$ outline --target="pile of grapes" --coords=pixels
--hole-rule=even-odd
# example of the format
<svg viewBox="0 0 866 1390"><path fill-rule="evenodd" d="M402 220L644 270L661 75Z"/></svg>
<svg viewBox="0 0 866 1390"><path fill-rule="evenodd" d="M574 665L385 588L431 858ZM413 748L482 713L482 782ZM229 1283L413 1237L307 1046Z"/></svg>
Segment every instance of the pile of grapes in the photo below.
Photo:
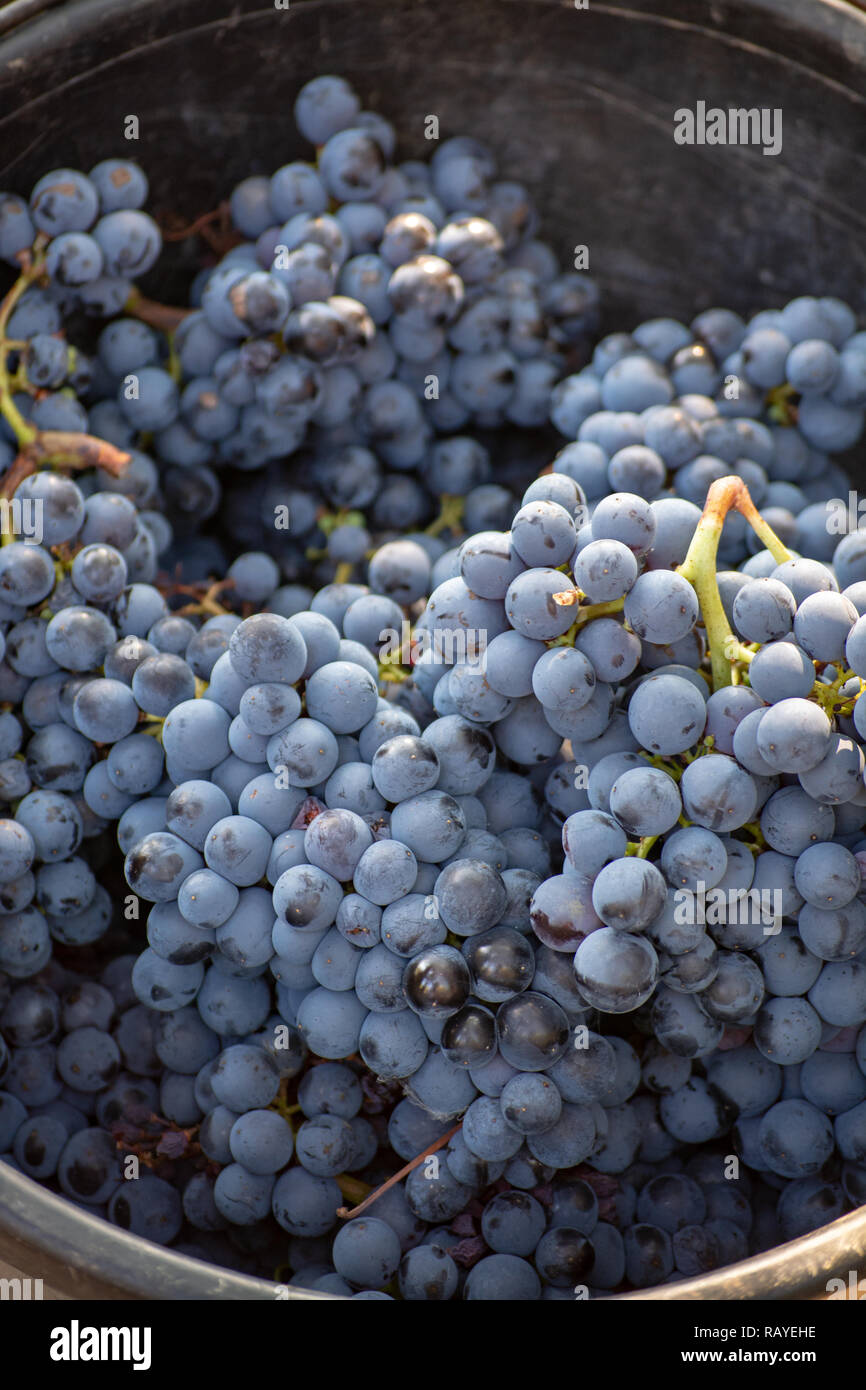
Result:
<svg viewBox="0 0 866 1390"><path fill-rule="evenodd" d="M710 308L689 325L660 318L599 340L599 295L586 274L561 272L525 187L498 178L492 153L469 136L441 141L429 161L395 162L395 131L338 77L319 77L299 92L294 119L316 155L242 182L221 210L184 231L207 241L186 308L151 299L163 247L143 170L123 159L47 173L28 197L0 194L0 255L10 268L0 329L0 1160L112 1223L188 1255L304 1289L365 1299L591 1299L699 1275L813 1230L866 1200L866 545L837 455L861 439L866 408L866 335L845 303L807 296L751 319ZM550 464L548 421L566 441Z"/></svg>

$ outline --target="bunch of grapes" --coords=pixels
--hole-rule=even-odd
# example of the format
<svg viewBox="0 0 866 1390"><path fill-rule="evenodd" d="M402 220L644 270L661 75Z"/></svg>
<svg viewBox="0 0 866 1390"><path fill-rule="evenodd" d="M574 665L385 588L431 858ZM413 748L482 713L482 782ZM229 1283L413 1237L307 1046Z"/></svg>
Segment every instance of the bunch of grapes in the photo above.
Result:
<svg viewBox="0 0 866 1390"><path fill-rule="evenodd" d="M582 368L598 305L586 276L560 275L525 189L496 179L491 153L467 137L443 142L429 162L394 164L395 132L340 79L321 77L300 91L294 117L317 157L242 182L228 200L234 242L195 279L188 313L157 306L134 285L161 250L142 171L123 161L45 176L29 201L0 200L0 253L21 272L2 308L5 498L42 528L0 547L0 1155L134 1234L240 1270L358 1299L559 1299L678 1281L812 1230L866 1198L866 552L837 455L861 438L866 402L866 346L850 308L807 297L746 321L722 308L602 338ZM531 432L521 473L492 472L491 428L535 429L548 415L567 443L541 473Z"/></svg>

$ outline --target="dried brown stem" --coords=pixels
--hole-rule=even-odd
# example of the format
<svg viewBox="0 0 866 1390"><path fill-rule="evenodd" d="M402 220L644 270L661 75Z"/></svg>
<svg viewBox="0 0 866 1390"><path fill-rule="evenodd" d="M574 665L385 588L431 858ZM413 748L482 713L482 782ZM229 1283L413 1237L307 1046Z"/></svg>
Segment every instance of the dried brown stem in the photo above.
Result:
<svg viewBox="0 0 866 1390"><path fill-rule="evenodd" d="M130 460L130 455L101 439L82 433L55 431L39 431L33 439L22 447L0 485L0 497L11 498L23 480L46 465L77 470L93 467L102 469L115 476L122 476Z"/></svg>
<svg viewBox="0 0 866 1390"><path fill-rule="evenodd" d="M434 1154L447 1143L462 1128L462 1120L460 1122L436 1140L385 1182L376 1189L359 1205L351 1209L343 1207L338 1209L337 1214L343 1220L353 1219L366 1211L387 1191L405 1178L427 1158Z"/></svg>
<svg viewBox="0 0 866 1390"><path fill-rule="evenodd" d="M173 333L183 321L194 310L165 305L147 298L136 291L130 297L125 306L126 313L165 333Z"/></svg>

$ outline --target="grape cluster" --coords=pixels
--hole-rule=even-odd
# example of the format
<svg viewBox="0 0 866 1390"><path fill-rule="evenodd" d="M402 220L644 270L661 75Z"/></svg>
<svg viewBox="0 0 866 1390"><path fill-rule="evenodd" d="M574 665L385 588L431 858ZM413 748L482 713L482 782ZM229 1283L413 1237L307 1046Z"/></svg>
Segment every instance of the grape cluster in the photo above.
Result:
<svg viewBox="0 0 866 1390"><path fill-rule="evenodd" d="M836 455L862 435L866 349L852 312L836 300L803 298L747 321L721 308L602 338L577 372L598 308L590 280L559 273L525 188L497 180L491 153L472 138L443 141L429 162L394 163L395 132L340 79L327 76L300 90L294 119L317 157L240 183L228 203L238 242L195 278L191 312L166 333L133 283L160 254L143 173L125 161L47 175L29 200L0 199L0 255L33 275L5 325L17 387L4 427L4 469L32 463L13 500L39 506L44 532L0 547L0 1015L0 1155L133 1234L241 1270L352 1298L574 1299L695 1276L816 1228L866 1199L866 553ZM546 471L526 462L514 493L499 482L477 430L539 426L548 414L567 442ZM87 435L78 483L35 465L66 462L70 434ZM80 311L107 319L89 353Z"/></svg>
<svg viewBox="0 0 866 1390"><path fill-rule="evenodd" d="M360 563L370 547L369 526L407 534L433 518L437 496L466 509L471 526L506 520L512 499L493 478L487 451L464 430L502 426L537 427L546 422L552 388L569 361L582 356L597 319L597 289L584 273L561 274L551 247L536 238L539 218L525 187L496 179L494 155L475 138L457 137L438 144L430 160L393 163L397 135L387 121L362 109L356 93L341 79L321 78L303 88L294 107L298 129L317 149L316 165L297 160L266 176L246 178L230 195L230 216L243 241L192 286L193 310L175 336L182 386L171 442L184 455L174 461L214 471L229 463L244 473L229 489L225 509L236 537L276 555L287 578L297 578L311 557L320 560L319 583ZM282 504L292 508L289 534L274 530L274 512ZM284 461L297 456L304 466L303 489Z"/></svg>
<svg viewBox="0 0 866 1390"><path fill-rule="evenodd" d="M158 741L143 731L147 720L129 688L135 666L147 657L159 664L160 627L168 618L167 602L154 586L159 553L170 533L162 517L142 512L125 496L80 487L55 472L39 472L21 482L15 502L39 509L42 543L5 538L0 554L3 659L0 663L0 692L5 707L0 719L0 799L10 810L0 822L0 968L15 980L33 977L47 964L53 941L66 946L87 946L103 936L113 916L112 900L98 876L110 846L104 834L110 822L140 794L163 780L163 756ZM139 640L138 631L151 633L154 642Z"/></svg>
<svg viewBox="0 0 866 1390"><path fill-rule="evenodd" d="M838 300L803 296L778 311L764 310L747 322L730 310L712 309L699 314L689 326L672 319L648 320L631 334L617 333L601 339L588 366L560 381L553 392L551 418L568 442L555 466L580 482L592 504L613 491L634 492L649 501L675 496L702 507L711 483L733 473L744 479L752 499L783 542L807 558L834 563L843 587L866 574L857 533L860 518L848 509L849 478L832 456L850 448L862 436L866 406L866 340L850 307ZM725 580L742 565L747 574L766 577L774 566L741 516L732 512L726 519L719 550ZM803 364L822 358L834 365L819 384L803 370ZM668 503L662 535L676 543L676 519L684 513ZM840 549L840 542L848 531L855 533Z"/></svg>

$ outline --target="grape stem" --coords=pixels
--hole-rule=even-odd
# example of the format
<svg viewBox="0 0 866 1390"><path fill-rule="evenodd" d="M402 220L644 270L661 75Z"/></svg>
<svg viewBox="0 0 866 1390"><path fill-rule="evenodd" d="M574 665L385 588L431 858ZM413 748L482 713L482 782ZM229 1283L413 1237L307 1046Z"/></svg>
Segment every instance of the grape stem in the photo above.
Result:
<svg viewBox="0 0 866 1390"><path fill-rule="evenodd" d="M17 457L0 484L0 497L11 498L22 481L33 473L46 466L75 470L97 467L116 477L123 475L131 456L102 439L87 434L63 431L36 431L32 438L22 444Z"/></svg>
<svg viewBox="0 0 866 1390"><path fill-rule="evenodd" d="M365 1211L388 1190L404 1179L427 1158L434 1154L447 1143L462 1128L462 1119L460 1122L437 1139L396 1173L372 1192L357 1206L351 1209L344 1207L338 1208L337 1215L344 1220L354 1219Z"/></svg>
<svg viewBox="0 0 866 1390"><path fill-rule="evenodd" d="M24 479L46 465L70 469L101 468L115 476L122 475L131 457L107 442L86 434L62 431L41 431L23 417L14 400L15 380L9 373L8 356L10 352L24 350L20 340L8 340L7 329L12 313L26 290L36 283L45 271L45 249L49 240L42 232L35 237L32 249L19 254L20 274L0 303L0 412L12 429L20 451L0 484L0 497L10 499Z"/></svg>
<svg viewBox="0 0 866 1390"><path fill-rule="evenodd" d="M21 414L13 399L13 389L8 370L8 353L13 350L11 342L7 340L7 326L13 312L26 290L38 280L44 269L45 249L49 241L44 233L38 233L31 250L19 253L20 274L0 303L0 411L12 429L19 443L26 443L35 438L37 431Z"/></svg>
<svg viewBox="0 0 866 1390"><path fill-rule="evenodd" d="M135 288L130 295L124 307L124 312L167 334L174 332L178 327L194 310L165 305L144 296Z"/></svg>
<svg viewBox="0 0 866 1390"><path fill-rule="evenodd" d="M716 576L718 548L726 515L733 509L741 513L779 565L791 559L790 553L757 510L742 479L734 474L713 483L708 492L703 512L684 560L676 571L695 588L709 644L714 691L732 684L735 663L748 663L754 654L733 634L721 600Z"/></svg>
<svg viewBox="0 0 866 1390"><path fill-rule="evenodd" d="M435 537L445 530L460 531L466 499L462 496L442 495L440 499L441 507L439 516L425 528L425 534Z"/></svg>
<svg viewBox="0 0 866 1390"><path fill-rule="evenodd" d="M574 623L561 637L547 641L547 647L574 646L578 631L588 623L599 617L608 616L621 612L624 605L624 598L580 606L580 590L567 590L553 595L554 602L561 606L577 606L577 616Z"/></svg>

